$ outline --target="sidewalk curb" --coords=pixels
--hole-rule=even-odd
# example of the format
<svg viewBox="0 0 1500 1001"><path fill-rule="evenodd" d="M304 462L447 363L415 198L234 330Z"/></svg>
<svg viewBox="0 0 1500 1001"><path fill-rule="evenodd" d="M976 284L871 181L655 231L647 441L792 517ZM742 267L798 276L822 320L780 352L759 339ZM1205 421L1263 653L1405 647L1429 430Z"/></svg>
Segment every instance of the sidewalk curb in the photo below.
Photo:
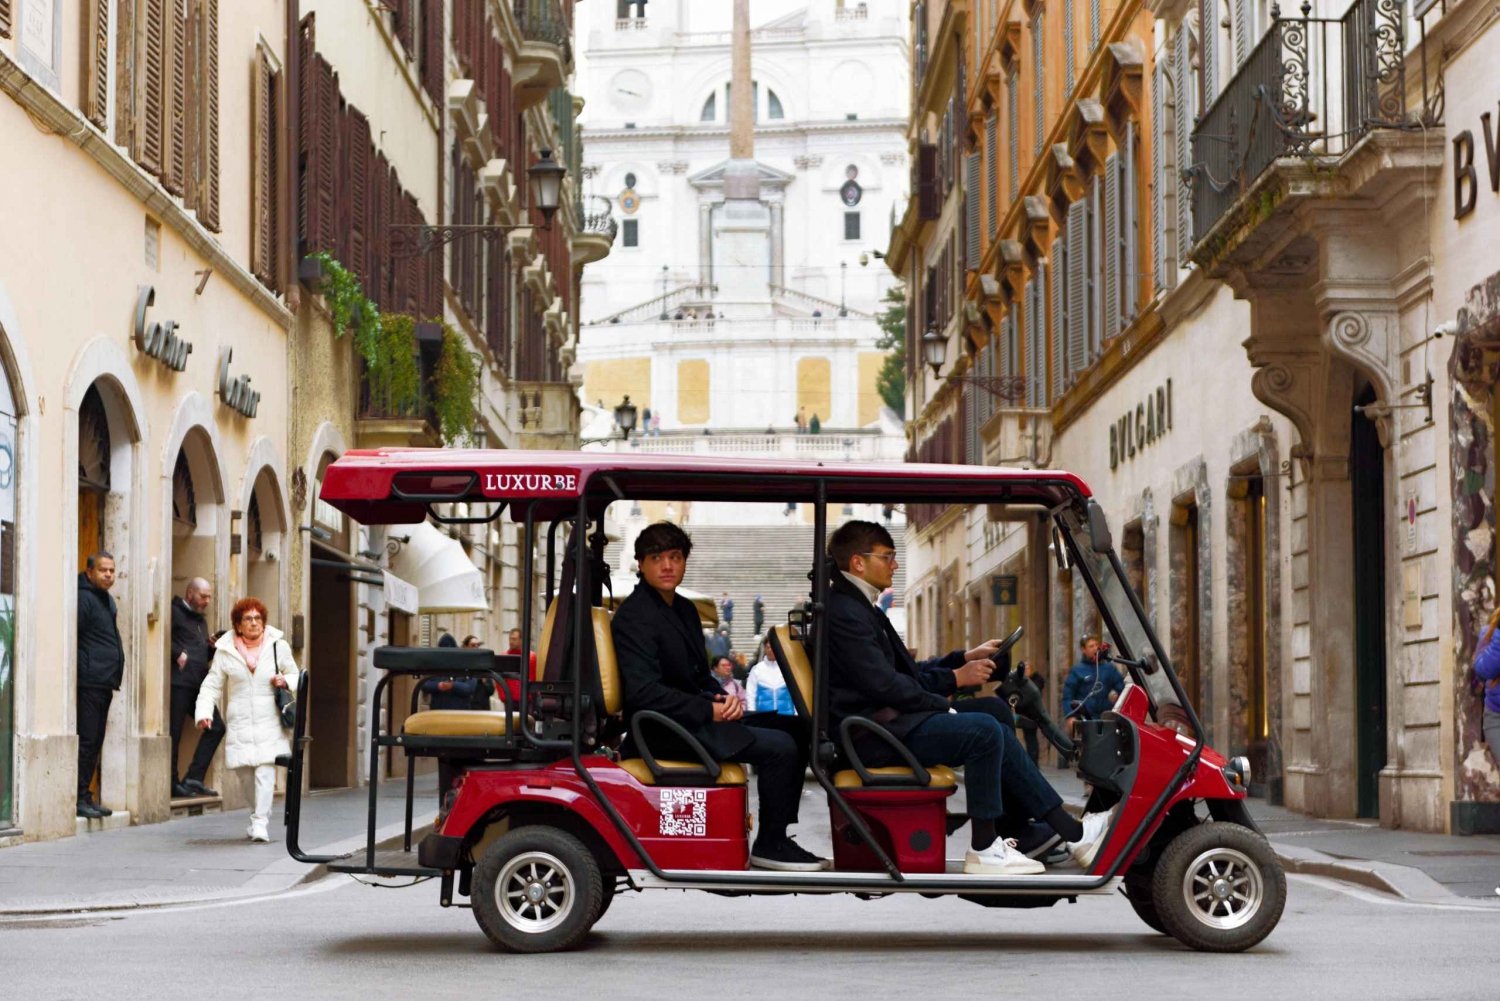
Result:
<svg viewBox="0 0 1500 1001"><path fill-rule="evenodd" d="M1419 869L1394 863L1338 857L1301 846L1272 841L1271 847L1288 873L1319 876L1363 887L1404 900L1422 903L1483 903L1456 894Z"/></svg>
<svg viewBox="0 0 1500 1001"><path fill-rule="evenodd" d="M0 918L43 918L126 911L160 910L211 903L252 899L269 896L320 880L330 874L326 863L311 865L283 855L252 875L242 886L229 890L173 899L153 900L126 899L85 904L24 906L0 910ZM349 856L366 849L366 834L358 834L306 851L311 855ZM405 822L401 821L376 829L375 842L377 850L397 847L405 836ZM414 825L412 835L414 845L431 830L431 823Z"/></svg>

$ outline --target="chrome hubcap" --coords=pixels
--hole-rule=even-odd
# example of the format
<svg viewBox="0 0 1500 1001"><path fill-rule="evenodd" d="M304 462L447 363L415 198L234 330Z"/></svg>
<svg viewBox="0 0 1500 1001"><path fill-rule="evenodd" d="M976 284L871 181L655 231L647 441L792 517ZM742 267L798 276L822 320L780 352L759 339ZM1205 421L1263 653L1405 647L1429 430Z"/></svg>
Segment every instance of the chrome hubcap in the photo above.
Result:
<svg viewBox="0 0 1500 1001"><path fill-rule="evenodd" d="M495 884L495 899L500 913L508 925L528 934L543 933L559 925L570 913L576 898L575 884L571 873L556 857L544 852L529 852L519 855L506 864Z"/></svg>
<svg viewBox="0 0 1500 1001"><path fill-rule="evenodd" d="M1264 882L1259 868L1248 856L1234 849L1220 847L1204 851L1190 863L1183 880L1182 890L1191 913L1204 924L1217 929L1237 929L1251 920L1261 907L1264 899Z"/></svg>

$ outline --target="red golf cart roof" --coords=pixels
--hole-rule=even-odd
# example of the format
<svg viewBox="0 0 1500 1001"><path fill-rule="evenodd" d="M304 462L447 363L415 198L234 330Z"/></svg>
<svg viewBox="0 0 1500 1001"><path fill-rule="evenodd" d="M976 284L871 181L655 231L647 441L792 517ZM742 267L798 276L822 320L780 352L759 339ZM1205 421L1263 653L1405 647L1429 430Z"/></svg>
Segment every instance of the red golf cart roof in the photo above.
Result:
<svg viewBox="0 0 1500 1001"><path fill-rule="evenodd" d="M548 500L536 514L543 521L571 510L580 496L588 493L606 504L620 496L644 500L720 500L768 503L815 500L814 481L825 481L828 502L905 503L1000 503L1050 506L1091 494L1084 482L1071 473L982 466L899 463L875 464L613 452L429 449L350 450L326 468L320 498L364 524L400 524L424 521L428 503ZM516 504L512 516L524 517Z"/></svg>

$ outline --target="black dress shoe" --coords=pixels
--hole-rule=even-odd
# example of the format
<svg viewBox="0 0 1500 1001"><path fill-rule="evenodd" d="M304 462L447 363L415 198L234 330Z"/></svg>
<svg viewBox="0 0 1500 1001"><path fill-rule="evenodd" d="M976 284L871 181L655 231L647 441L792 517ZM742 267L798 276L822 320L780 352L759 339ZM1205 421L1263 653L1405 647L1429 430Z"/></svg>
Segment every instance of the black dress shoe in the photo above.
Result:
<svg viewBox="0 0 1500 1001"><path fill-rule="evenodd" d="M107 817L113 814L113 810L100 803L94 798L92 805L96 811L98 811L100 817Z"/></svg>
<svg viewBox="0 0 1500 1001"><path fill-rule="evenodd" d="M89 819L102 819L105 815L87 798L78 798L76 814L79 817Z"/></svg>
<svg viewBox="0 0 1500 1001"><path fill-rule="evenodd" d="M208 787L200 780L190 778L184 780L183 785L192 795L215 797L219 796L218 792Z"/></svg>
<svg viewBox="0 0 1500 1001"><path fill-rule="evenodd" d="M171 794L172 798L191 798L194 794L187 786L184 782L174 782L171 787Z"/></svg>

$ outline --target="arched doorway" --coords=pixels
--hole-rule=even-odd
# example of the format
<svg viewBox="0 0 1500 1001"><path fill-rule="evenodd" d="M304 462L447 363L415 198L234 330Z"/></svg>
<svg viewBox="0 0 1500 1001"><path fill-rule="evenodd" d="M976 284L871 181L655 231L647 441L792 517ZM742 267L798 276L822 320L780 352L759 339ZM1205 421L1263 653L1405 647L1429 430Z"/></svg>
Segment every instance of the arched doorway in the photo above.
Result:
<svg viewBox="0 0 1500 1001"><path fill-rule="evenodd" d="M286 523L276 478L270 469L263 469L257 477L246 506L244 518L244 541L246 594L256 596L268 607L269 621L285 629L283 611L281 607L281 564L285 557Z"/></svg>
<svg viewBox="0 0 1500 1001"><path fill-rule="evenodd" d="M196 426L187 433L174 461L170 501L171 529L171 592L174 598L185 596L189 581L200 578L215 588L213 601L220 605L231 597L218 591L219 573L218 542L223 503L222 484L212 440L204 429ZM196 698L195 673L179 669L171 654L171 630L166 631L167 650L163 660L166 677L163 686L168 699L170 726L176 735L173 775L203 779L189 773L202 734L185 719L193 712L184 701L182 718L172 706L172 689L179 688L178 697ZM212 604L205 611L209 629L223 617Z"/></svg>
<svg viewBox="0 0 1500 1001"><path fill-rule="evenodd" d="M16 631L17 627L16 540L18 470L18 414L7 373L0 369L0 831L16 826L14 750L15 720L14 703Z"/></svg>
<svg viewBox="0 0 1500 1001"><path fill-rule="evenodd" d="M89 385L78 405L76 548L77 570L83 573L91 555L110 553L118 571L128 571L127 556L131 517L131 499L136 428L127 397L113 377L99 377ZM77 721L80 737L79 794L86 792L103 805L123 803L123 787L126 780L125 749L128 707L110 688L78 688ZM119 575L111 592L117 606L123 603L126 579ZM129 650L129 625L115 617L122 641ZM120 686L128 690L128 677Z"/></svg>
<svg viewBox="0 0 1500 1001"><path fill-rule="evenodd" d="M1379 775L1387 762L1387 693L1385 551L1385 451L1381 444L1376 423L1359 412L1359 408L1377 403L1375 388L1366 385L1356 396L1350 439L1350 485L1352 506L1353 582L1357 814L1361 817L1379 817Z"/></svg>

